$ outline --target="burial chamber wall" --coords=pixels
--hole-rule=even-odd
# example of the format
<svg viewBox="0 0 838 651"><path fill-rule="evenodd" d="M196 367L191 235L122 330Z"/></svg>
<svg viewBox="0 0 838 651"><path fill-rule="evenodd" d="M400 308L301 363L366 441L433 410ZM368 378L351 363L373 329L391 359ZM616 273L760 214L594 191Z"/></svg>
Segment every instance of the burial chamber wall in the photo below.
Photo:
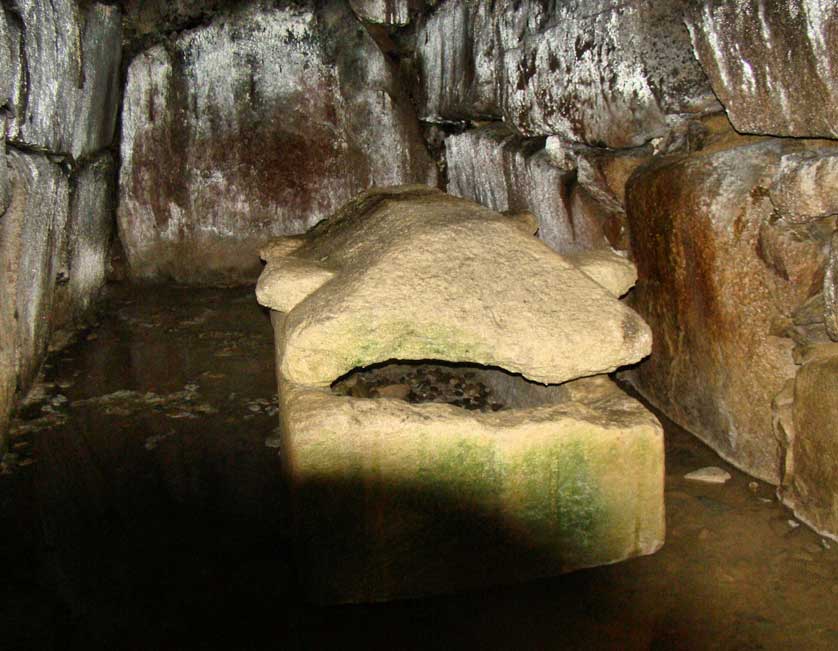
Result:
<svg viewBox="0 0 838 651"><path fill-rule="evenodd" d="M838 5L808 0L788 4L766 0L668 0L653 3L511 0L410 0L102 2L3 0L0 16L0 97L4 118L4 164L0 165L0 443L10 412L34 380L53 334L84 319L115 265L134 282L251 283L260 269L257 247L269 237L303 232L357 193L374 185L426 183L500 210L533 212L543 241L563 254L608 247L625 252L639 268L638 284L626 299L653 327L653 353L625 376L651 401L744 471L776 484L800 517L835 536L838 531L838 453L834 380L838 325L838 193Z"/></svg>

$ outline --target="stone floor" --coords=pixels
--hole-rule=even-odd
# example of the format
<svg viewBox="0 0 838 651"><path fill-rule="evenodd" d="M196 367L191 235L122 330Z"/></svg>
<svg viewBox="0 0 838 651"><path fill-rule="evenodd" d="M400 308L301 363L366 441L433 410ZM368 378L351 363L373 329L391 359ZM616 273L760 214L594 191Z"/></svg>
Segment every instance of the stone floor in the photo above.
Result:
<svg viewBox="0 0 838 651"><path fill-rule="evenodd" d="M371 606L315 608L299 600L288 547L277 449L270 446L276 424L271 329L267 315L258 308L251 289L114 288L102 323L50 358L42 382L14 425L11 451L0 464L0 649L312 649L359 647L370 649L838 649L838 547L799 525L774 498L772 488L735 471L686 433L667 422L667 545L656 555L553 579L473 593ZM686 473L710 464L724 467L734 476L726 485L701 484L683 479Z"/></svg>

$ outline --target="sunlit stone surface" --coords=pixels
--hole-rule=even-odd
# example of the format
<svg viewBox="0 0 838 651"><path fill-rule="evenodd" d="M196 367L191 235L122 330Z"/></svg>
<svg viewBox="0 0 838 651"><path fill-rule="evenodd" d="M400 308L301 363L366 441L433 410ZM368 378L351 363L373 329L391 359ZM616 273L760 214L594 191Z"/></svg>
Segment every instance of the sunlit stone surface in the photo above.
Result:
<svg viewBox="0 0 838 651"><path fill-rule="evenodd" d="M323 387L354 368L394 359L434 359L499 366L538 382L554 383L610 371L643 358L651 348L650 328L634 312L615 299L614 295L508 218L472 202L417 185L370 191L359 196L302 238L280 239L262 250L267 264L256 289L261 304L289 314L282 336L286 350L281 371L290 381Z"/></svg>

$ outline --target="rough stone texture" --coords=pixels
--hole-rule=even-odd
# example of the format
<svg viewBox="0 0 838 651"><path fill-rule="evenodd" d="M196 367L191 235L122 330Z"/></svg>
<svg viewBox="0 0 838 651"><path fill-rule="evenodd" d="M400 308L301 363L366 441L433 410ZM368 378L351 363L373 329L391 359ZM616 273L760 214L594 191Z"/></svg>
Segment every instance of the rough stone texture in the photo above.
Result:
<svg viewBox="0 0 838 651"><path fill-rule="evenodd" d="M760 225L756 251L763 264L780 277L798 287L803 296L807 298L820 290L828 249L829 235L832 233L828 223L824 229L811 225L795 225L782 220L769 219ZM786 314L791 313L798 305L789 305Z"/></svg>
<svg viewBox="0 0 838 651"><path fill-rule="evenodd" d="M420 0L349 0L349 4L360 19L369 22L390 25L405 25L409 23L411 18L411 12L421 9L425 3Z"/></svg>
<svg viewBox="0 0 838 651"><path fill-rule="evenodd" d="M804 222L838 213L838 148L828 148L820 150L794 153L783 157L778 175L770 189L772 202L777 210L789 221L797 223Z"/></svg>
<svg viewBox="0 0 838 651"><path fill-rule="evenodd" d="M4 136L0 135L0 215L2 215L7 209L11 200L11 189L8 166L6 159L6 149ZM1 122L3 117L0 117Z"/></svg>
<svg viewBox="0 0 838 651"><path fill-rule="evenodd" d="M8 157L12 173L12 196L10 205L0 219L0 330L0 448L5 434L8 418L17 392L25 392L33 381L47 348L51 327L51 316L56 279L67 272L63 265L62 254L66 241L66 228L69 210L69 184L61 168L41 156L21 154L11 150Z"/></svg>
<svg viewBox="0 0 838 651"><path fill-rule="evenodd" d="M553 383L609 371L644 358L651 345L648 325L615 297L541 242L523 232L513 221L474 203L422 186L406 186L363 193L301 239L285 240L262 251L267 264L256 288L260 304L289 314L282 337L286 350L281 371L289 381L325 387L351 369L393 359L436 359L499 366L538 382Z"/></svg>
<svg viewBox="0 0 838 651"><path fill-rule="evenodd" d="M58 0L49 3L36 0L14 0L11 5L21 24L14 29L13 39L19 39L20 56L16 56L14 63L17 67L12 92L12 117L7 126L7 137L10 141L50 152L63 153L79 158L109 145L113 138L119 99L118 91L121 48L121 12L117 6L94 3L80 5L73 0Z"/></svg>
<svg viewBox="0 0 838 651"><path fill-rule="evenodd" d="M795 434L793 413L794 393L794 380L790 379L786 383L780 393L775 396L772 406L772 423L774 435L780 445L781 455L780 490L790 484L794 473L794 460L793 455Z"/></svg>
<svg viewBox="0 0 838 651"><path fill-rule="evenodd" d="M133 278L172 278L182 281L202 281L252 279L259 270L258 247L271 236L304 231L358 192L371 186L407 182L435 182L435 170L422 143L415 117L383 55L348 8L334 2L324 9L250 7L215 20L208 26L180 34L167 49L159 45L138 55L129 68L123 118L119 229Z"/></svg>
<svg viewBox="0 0 838 651"><path fill-rule="evenodd" d="M496 75L496 43L494 17L489 3L448 0L419 24L416 37L416 55L419 78L419 112L422 119L430 121L460 120L484 116L500 117L499 87Z"/></svg>
<svg viewBox="0 0 838 651"><path fill-rule="evenodd" d="M502 0L493 4L454 0L443 5L419 26L416 45L423 99L422 116L432 120L472 118L479 115L503 115L505 121L527 136L559 134L566 140L613 147L635 146L667 133L680 115L719 109L703 71L691 54L688 34L682 22L685 0L670 0L652 3L614 3L609 0L583 1Z"/></svg>
<svg viewBox="0 0 838 651"><path fill-rule="evenodd" d="M482 413L434 403L412 404L397 399L357 399L291 383L280 372L279 389L284 470L290 487L302 581L310 599L325 603L375 601L451 591L550 575L655 552L664 540L662 429L654 416L605 378L590 378L541 391L538 405L516 404L512 410ZM272 313L279 346L278 368L285 368L280 341L286 331L280 314Z"/></svg>
<svg viewBox="0 0 838 651"><path fill-rule="evenodd" d="M704 0L687 11L687 22L695 53L705 70L733 125L741 132L793 136L838 137L838 3L826 0L797 0L790 2L767 0Z"/></svg>
<svg viewBox="0 0 838 651"><path fill-rule="evenodd" d="M569 199L569 211L573 218L574 223L583 224L597 224L601 229L604 237L612 248L623 251L629 251L628 231L625 212L621 210L615 210L607 208L598 201L582 186L577 183L571 187Z"/></svg>
<svg viewBox="0 0 838 651"><path fill-rule="evenodd" d="M760 478L776 483L779 479L781 450L772 436L771 402L796 371L790 354L791 341L769 335L777 318L787 317L818 290L822 243L793 240L774 219L768 192L783 155L804 148L803 143L772 141L672 158L638 170L628 184L627 204L633 249L639 275L631 303L654 328L653 353L633 376L641 391L673 419L701 437L729 461ZM766 250L772 241L774 253Z"/></svg>
<svg viewBox="0 0 838 651"><path fill-rule="evenodd" d="M817 356L800 369L795 380L794 397L794 426L795 432L793 454L794 461L792 479L782 492L783 501L794 510L796 516L824 535L838 540L838 425L838 350L833 346L828 347L830 354Z"/></svg>
<svg viewBox="0 0 838 651"><path fill-rule="evenodd" d="M603 225L595 219L585 220L591 213L574 213L569 210L568 195L574 176L571 170L563 169L555 165L539 140L524 140L501 124L495 124L474 129L446 138L445 145L448 174L448 193L474 200L496 211L517 210L528 210L537 216L540 238L556 251L564 253L604 246Z"/></svg>
<svg viewBox="0 0 838 651"><path fill-rule="evenodd" d="M503 110L505 118L526 135L557 134L569 140L617 148L639 145L668 131L672 117L685 113L700 113L719 108L704 74L690 53L688 33L682 24L685 0L669 0L651 3L615 3L610 0L570 0L554 2L503 0L497 10L501 18L499 38L503 54Z"/></svg>
<svg viewBox="0 0 838 651"><path fill-rule="evenodd" d="M623 296L635 285L637 278L637 271L635 265L625 257L611 250L604 249L592 250L564 256L577 268L617 297Z"/></svg>
<svg viewBox="0 0 838 651"><path fill-rule="evenodd" d="M0 107L5 106L12 94L14 74L15 73L12 56L12 37L7 21L8 21L4 7L0 6ZM5 134L5 127L3 131Z"/></svg>
<svg viewBox="0 0 838 651"><path fill-rule="evenodd" d="M614 152L583 147L577 147L573 149L578 183L586 189L594 199L606 209L615 212L625 212L625 186L630 176L637 167L649 161L650 153L645 149L636 149Z"/></svg>
<svg viewBox="0 0 838 651"><path fill-rule="evenodd" d="M55 328L79 322L88 312L98 297L105 283L114 217L115 177L115 165L111 155L105 152L86 166L74 177L67 231L63 268L66 269L67 277L57 286L53 316Z"/></svg>
<svg viewBox="0 0 838 651"><path fill-rule="evenodd" d="M124 28L129 51L133 51L138 43L145 42L162 34L166 34L208 21L215 15L225 9L239 4L239 0L120 0L124 13Z"/></svg>
<svg viewBox="0 0 838 651"><path fill-rule="evenodd" d="M838 341L838 230L832 236L831 240L830 253L826 264L826 268L824 276L823 298L825 307L824 312L824 320L827 332L830 338L834 341Z"/></svg>

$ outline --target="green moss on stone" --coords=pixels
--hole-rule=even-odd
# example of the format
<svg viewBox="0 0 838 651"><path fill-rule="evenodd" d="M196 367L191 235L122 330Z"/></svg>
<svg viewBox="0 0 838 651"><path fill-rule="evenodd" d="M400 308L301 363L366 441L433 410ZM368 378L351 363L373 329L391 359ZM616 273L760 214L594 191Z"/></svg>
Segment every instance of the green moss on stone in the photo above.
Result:
<svg viewBox="0 0 838 651"><path fill-rule="evenodd" d="M483 510L488 506L495 507L499 502L499 495L502 489L502 465L498 460L494 446L490 443L461 438L446 445L431 449L425 448L426 457L420 461L416 475L416 481L422 496L422 509L445 511L470 510Z"/></svg>
<svg viewBox="0 0 838 651"><path fill-rule="evenodd" d="M559 444L529 452L522 462L519 470L524 484L525 516L538 530L554 532L565 547L581 552L589 550L597 535L596 528L600 526L606 513L606 507L584 446L578 441L570 443Z"/></svg>

